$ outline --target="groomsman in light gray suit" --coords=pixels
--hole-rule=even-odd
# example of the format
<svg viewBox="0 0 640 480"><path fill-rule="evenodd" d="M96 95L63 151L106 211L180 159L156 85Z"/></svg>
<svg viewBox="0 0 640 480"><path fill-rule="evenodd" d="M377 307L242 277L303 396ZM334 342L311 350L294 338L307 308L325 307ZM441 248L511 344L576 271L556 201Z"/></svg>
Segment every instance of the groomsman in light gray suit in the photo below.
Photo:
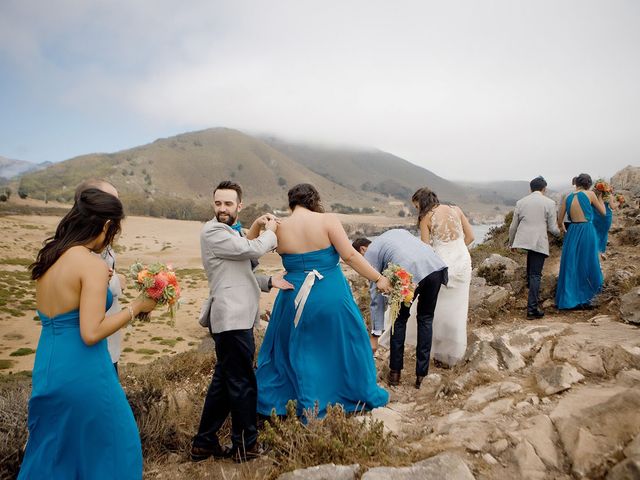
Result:
<svg viewBox="0 0 640 480"><path fill-rule="evenodd" d="M276 234L277 222L273 215L264 215L256 220L245 237L236 218L242 207L242 189L236 182L224 181L214 189L214 208L215 218L205 224L201 232L201 253L210 291L209 297L203 307L200 318L201 325L208 327L214 339L217 359L213 376L205 401L198 431L193 440L191 456L195 462L212 456L219 458L234 456L235 460L241 462L257 457L261 452L257 439L257 416L256 412L257 392L256 377L253 369L255 349L253 327L259 320L259 302L261 290L267 292L273 287L288 289L293 288L281 275L270 277L254 275L253 270L257 264L257 259L277 246ZM220 445L217 434L230 412L232 421L232 450ZM260 233L262 226L266 230Z"/></svg>
<svg viewBox="0 0 640 480"><path fill-rule="evenodd" d="M556 223L556 203L545 195L547 183L542 176L533 179L530 183L531 193L517 202L509 232L509 243L512 249L527 249L527 282L528 288L527 319L543 318L544 313L539 306L539 293L544 263L549 254L549 244L547 230L557 237L561 234Z"/></svg>

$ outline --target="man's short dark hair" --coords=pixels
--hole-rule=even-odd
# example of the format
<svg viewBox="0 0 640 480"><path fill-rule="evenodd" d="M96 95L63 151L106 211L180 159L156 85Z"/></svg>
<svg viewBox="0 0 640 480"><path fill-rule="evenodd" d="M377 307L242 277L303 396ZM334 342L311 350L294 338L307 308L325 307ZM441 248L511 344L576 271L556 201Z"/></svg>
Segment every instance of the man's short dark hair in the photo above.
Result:
<svg viewBox="0 0 640 480"><path fill-rule="evenodd" d="M214 189L213 193L214 197L217 190L233 190L237 193L238 203L242 202L242 190L241 186L237 183L232 181L227 180L219 183L218 186Z"/></svg>
<svg viewBox="0 0 640 480"><path fill-rule="evenodd" d="M530 181L530 188L532 192L538 191L542 191L543 189L547 187L547 183L543 177L539 176Z"/></svg>
<svg viewBox="0 0 640 480"><path fill-rule="evenodd" d="M360 237L355 240L352 244L353 248L358 252L360 253L360 248L363 247L368 247L371 242L368 238Z"/></svg>

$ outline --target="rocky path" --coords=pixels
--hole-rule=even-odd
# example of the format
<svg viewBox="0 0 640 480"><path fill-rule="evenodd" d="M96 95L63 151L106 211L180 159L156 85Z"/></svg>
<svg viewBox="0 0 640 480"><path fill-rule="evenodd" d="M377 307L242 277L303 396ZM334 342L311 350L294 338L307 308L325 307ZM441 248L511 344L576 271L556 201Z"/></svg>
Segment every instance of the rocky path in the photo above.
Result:
<svg viewBox="0 0 640 480"><path fill-rule="evenodd" d="M463 460L474 477L480 479L517 478L529 479L566 478L633 478L616 473L640 468L640 369L640 331L637 327L623 324L610 316L601 315L581 321L571 316L521 325L478 328L474 331L465 364L450 370L433 369L420 390L413 388L408 377L400 387L392 388L392 402L386 407L373 412L374 417L383 420L387 428L406 441L407 448L434 452L445 451ZM460 476L438 477L387 477L394 478L473 478L462 472ZM383 374L386 354L378 360ZM412 366L407 364L405 378L410 376Z"/></svg>

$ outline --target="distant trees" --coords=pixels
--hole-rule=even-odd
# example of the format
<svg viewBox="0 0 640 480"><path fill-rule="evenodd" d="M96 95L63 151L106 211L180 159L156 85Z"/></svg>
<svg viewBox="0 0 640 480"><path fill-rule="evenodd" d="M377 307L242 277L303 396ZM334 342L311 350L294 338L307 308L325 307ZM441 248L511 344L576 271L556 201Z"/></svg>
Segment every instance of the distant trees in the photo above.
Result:
<svg viewBox="0 0 640 480"><path fill-rule="evenodd" d="M375 209L368 207L362 207L362 208L347 206L340 203L332 203L331 206L331 210L336 213L347 214L371 214L375 212Z"/></svg>
<svg viewBox="0 0 640 480"><path fill-rule="evenodd" d="M161 217L172 219L205 221L210 219L212 215L212 211L211 207L208 203L202 202L197 203L191 199L183 199L165 196L148 197L143 194L122 193L120 197L125 207L127 214L144 216Z"/></svg>

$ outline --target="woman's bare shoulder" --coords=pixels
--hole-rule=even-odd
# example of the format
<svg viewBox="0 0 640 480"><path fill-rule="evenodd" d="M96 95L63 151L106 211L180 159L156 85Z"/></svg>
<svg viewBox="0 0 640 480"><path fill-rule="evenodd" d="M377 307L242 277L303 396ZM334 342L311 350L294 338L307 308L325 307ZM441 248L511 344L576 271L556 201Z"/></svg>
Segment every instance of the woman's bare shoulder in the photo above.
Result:
<svg viewBox="0 0 640 480"><path fill-rule="evenodd" d="M105 262L97 255L85 247L81 246L71 247L64 255L68 260L78 266L82 270L94 270L98 269L108 271L108 268Z"/></svg>

